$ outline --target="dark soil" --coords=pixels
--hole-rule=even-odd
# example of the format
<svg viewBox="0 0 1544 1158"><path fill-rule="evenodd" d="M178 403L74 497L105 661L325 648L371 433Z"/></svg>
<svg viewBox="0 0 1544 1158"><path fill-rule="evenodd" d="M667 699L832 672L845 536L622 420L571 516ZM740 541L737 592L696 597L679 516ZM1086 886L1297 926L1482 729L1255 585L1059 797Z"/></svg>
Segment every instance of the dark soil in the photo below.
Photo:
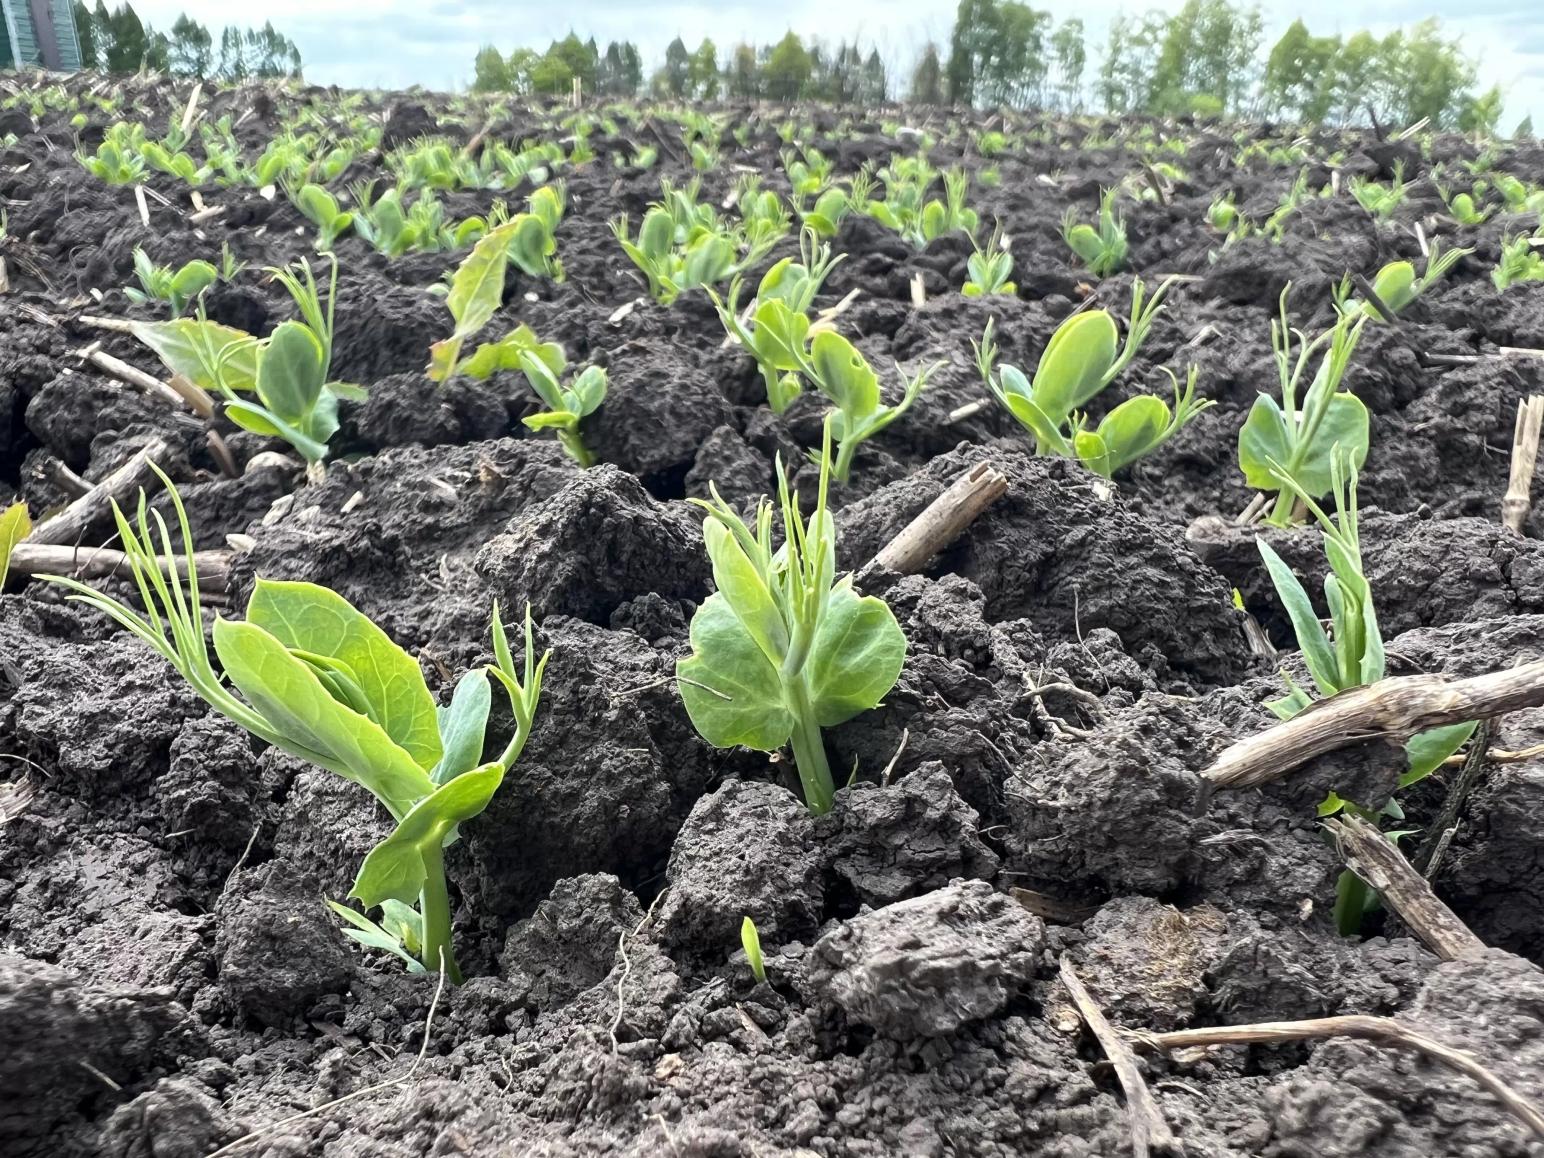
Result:
<svg viewBox="0 0 1544 1158"><path fill-rule="evenodd" d="M1333 281L1419 251L1413 229L1476 249L1398 325L1368 332L1349 380L1375 414L1362 492L1364 549L1394 672L1482 673L1544 656L1544 545L1498 524L1517 402L1544 389L1544 358L1436 365L1429 356L1544 346L1544 285L1495 292L1488 277L1508 221L1458 230L1421 173L1475 155L1468 141L1436 138L1396 219L1376 224L1347 195L1305 206L1278 247L1254 238L1220 254L1204 213L1218 189L1268 214L1298 165L1234 167L1234 133L1195 123L1150 128L1187 142L1169 202L1126 201L1135 273L1188 275L1111 402L1165 382L1157 367L1197 362L1212 410L1110 487L1071 462L1034 457L1015 423L994 407L954 423L949 413L984 396L967 345L994 314L1004 358L1031 366L1052 330L1088 295L1122 312L1132 274L1099 283L1071 264L1057 222L1140 168L1139 125L1118 146L1079 146L1120 126L1023 121L1040 142L986 161L970 145L980 122L933 115L934 162L1001 172L970 199L1013 238L1018 297L964 299L965 241L950 236L918 252L866 219L845 223L822 308L861 290L838 324L884 372L944 362L914 410L866 447L836 501L842 566L858 569L964 469L989 459L1009 477L1009 493L919 576L865 571L907 633L906 668L881 707L827 733L833 767L858 769L830 816L809 816L784 763L698 740L670 678L695 607L712 589L693 495L752 501L817 438L821 409L808 398L775 419L701 294L615 316L641 289L606 223L689 175L669 122L655 171L612 167L634 142L597 132L594 163L569 172L561 284L512 279L493 332L521 322L610 371L610 396L584 433L602 464L584 472L518 420L535 407L516 376L437 389L421 372L450 315L428 290L458 255L382 259L355 238L341 242L336 375L372 389L346 411L325 481L217 419L241 477L223 476L204 425L73 357L87 343L154 371L138 344L79 316L151 317L122 296L138 242L164 262L215 256L226 241L249 270L209 296L210 316L260 332L288 315L288 301L259 271L310 252L310 230L284 199L206 188L227 214L193 227L187 189L157 176L146 230L130 187L101 186L75 163L68 119L51 113L0 154L11 292L0 298L0 497L16 489L40 516L67 500L62 467L96 481L157 435L204 547L243 535L225 603L240 609L256 575L331 585L420 658L433 689L489 658L489 607L531 605L553 656L531 744L449 859L466 985L446 992L345 941L319 898L341 896L388 822L361 788L263 747L204 707L157 656L41 582L13 582L0 604L0 981L0 1155L195 1158L260 1129L237 1153L338 1158L422 1155L1116 1156L1132 1145L1120 1089L1055 977L1065 954L1118 1027L1157 1030L1356 1013L1398 1016L1477 1058L1535 1100L1544 1085L1544 760L1488 764L1435 886L1492 949L1483 958L1441 964L1391 918L1348 940L1328 920L1340 863L1314 818L1326 790L1381 804L1400 765L1374 740L1260 791L1205 794L1200 773L1228 743L1267 726L1280 679L1249 647L1233 589L1280 646L1291 640L1252 540L1231 522L1251 497L1236 466L1236 433L1258 390L1276 387L1267 329L1288 280L1299 326L1326 325ZM1337 1041L1145 1059L1153 1094L1190 1156L1544 1156L1544 1145L1467 1078L1385 1047ZM777 110L734 110L752 129L704 179L704 197L723 198L741 164L783 190ZM1371 135L1324 134L1308 143L1313 180L1390 171L1392 148ZM366 102L395 139L475 133L441 99ZM843 174L900 149L881 125L810 113ZM259 146L291 110L337 94L217 93ZM1313 589L1324 567L1316 533L1271 534ZM1523 711L1501 721L1492 746L1520 751L1544 739L1544 713ZM504 140L564 135L555 115L532 110L494 130ZM180 116L184 91L138 86L136 116ZM739 947L742 917L757 922L769 976L757 984ZM1412 828L1433 818L1449 772L1405 799ZM1544 154L1536 146L1499 155L1517 177L1544 180ZM495 193L450 195L455 215L486 211ZM1013 889L1043 893L1059 920L1030 914ZM296 1121L295 1114L381 1082L395 1083Z"/></svg>

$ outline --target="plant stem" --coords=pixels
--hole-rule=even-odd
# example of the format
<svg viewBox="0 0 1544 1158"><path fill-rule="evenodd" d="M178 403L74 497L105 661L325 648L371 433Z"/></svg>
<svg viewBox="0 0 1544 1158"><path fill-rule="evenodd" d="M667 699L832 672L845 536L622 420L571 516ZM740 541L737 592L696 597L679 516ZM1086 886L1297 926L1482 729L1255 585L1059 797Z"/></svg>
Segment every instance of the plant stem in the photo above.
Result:
<svg viewBox="0 0 1544 1158"><path fill-rule="evenodd" d="M559 440L565 450L574 461L583 468L587 469L594 465L596 460L594 454L586 447L577 431L563 430L559 429L558 434Z"/></svg>
<svg viewBox="0 0 1544 1158"><path fill-rule="evenodd" d="M795 726L790 740L807 805L812 814L819 815L829 812L834 802L834 785L819 726L801 673L787 683L789 702L795 717Z"/></svg>
<svg viewBox="0 0 1544 1158"><path fill-rule="evenodd" d="M845 439L839 444L836 459L832 468L832 477L844 484L848 482L852 463L857 448L859 444L858 440Z"/></svg>
<svg viewBox="0 0 1544 1158"><path fill-rule="evenodd" d="M442 958L446 975L451 983L459 985L462 981L462 975L455 957L452 941L450 907L443 860L443 849L436 845L423 853L427 874L420 898L423 933L421 960L427 971L438 972Z"/></svg>

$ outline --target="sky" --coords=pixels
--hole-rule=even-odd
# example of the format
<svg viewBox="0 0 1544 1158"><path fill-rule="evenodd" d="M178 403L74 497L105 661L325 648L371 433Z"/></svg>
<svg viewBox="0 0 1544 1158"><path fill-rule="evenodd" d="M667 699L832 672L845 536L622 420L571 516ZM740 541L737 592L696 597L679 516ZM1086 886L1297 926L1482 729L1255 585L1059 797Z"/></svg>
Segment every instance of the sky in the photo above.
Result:
<svg viewBox="0 0 1544 1158"><path fill-rule="evenodd" d="M632 40L643 52L647 70L658 66L669 41L678 34L692 47L706 34L720 46L776 41L789 29L830 42L854 38L877 47L896 76L906 76L925 42L947 43L955 6L950 0L792 0L775 5L762 0L715 0L711 3L638 0L569 0L562 4L521 4L503 0L269 0L251 9L205 0L132 0L141 17L164 31L184 11L217 32L236 13L250 12L255 23L266 18L298 44L309 81L346 87L460 89L469 83L476 49L490 42L506 52L520 44L542 49L571 30L604 46L609 40ZM1299 16L1314 34L1349 33L1365 27L1378 34L1434 15L1451 35L1458 35L1478 67L1482 89L1499 82L1508 100L1501 127L1507 132L1527 114L1544 130L1544 5L1534 0L1300 0L1296 6L1266 7L1266 44ZM1177 9L1183 0L1124 3L1119 0L1080 0L1076 5L1032 0L1034 7L1050 10L1056 19L1075 14L1085 20L1093 74L1109 21L1118 13Z"/></svg>

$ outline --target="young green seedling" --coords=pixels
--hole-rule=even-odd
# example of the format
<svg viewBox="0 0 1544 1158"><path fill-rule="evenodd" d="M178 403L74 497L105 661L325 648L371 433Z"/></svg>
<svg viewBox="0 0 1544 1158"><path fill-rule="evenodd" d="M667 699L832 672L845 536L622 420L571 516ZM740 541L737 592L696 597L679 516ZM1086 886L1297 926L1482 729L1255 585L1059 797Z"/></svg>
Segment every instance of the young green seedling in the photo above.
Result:
<svg viewBox="0 0 1544 1158"><path fill-rule="evenodd" d="M1356 201L1370 214L1380 220L1387 220L1404 201L1409 186L1403 182L1403 163L1395 163L1392 183L1385 185L1364 177L1352 177L1349 182L1349 190Z"/></svg>
<svg viewBox="0 0 1544 1158"><path fill-rule="evenodd" d="M563 448L581 467L587 468L595 464L595 456L585 445L578 430L582 419L595 412L604 401L607 389L607 374L604 368L592 365L585 368L566 386L558 378L567 362L554 366L536 350L523 350L518 354L519 368L548 409L523 419L524 425L533 430L554 429Z"/></svg>
<svg viewBox="0 0 1544 1158"><path fill-rule="evenodd" d="M1331 572L1324 579L1325 602L1331 614L1331 630L1327 634L1301 581L1263 538L1256 541L1278 596L1289 617L1306 666L1320 696L1328 698L1346 690L1381 680L1385 674L1385 655L1371 588L1364 572L1360 548L1356 471L1349 448L1335 447L1330 454L1331 485L1336 511L1332 519L1279 463L1274 467L1279 484L1305 505L1320 526ZM1471 737L1476 724L1469 722L1433 729L1414 736L1405 745L1407 767L1398 780L1397 791L1426 778ZM1347 936L1356 933L1377 898L1349 868L1338 879L1335 917L1338 929ZM1322 818L1347 809L1377 824L1382 817L1402 821L1404 814L1392 797L1377 811L1354 805L1331 793L1317 811ZM1315 702L1312 696L1283 673L1289 694L1266 705L1282 720L1292 718ZM1396 840L1406 832L1391 832L1388 839Z"/></svg>
<svg viewBox="0 0 1544 1158"><path fill-rule="evenodd" d="M365 787L392 816L396 828L364 858L350 895L368 909L382 907L382 925L350 910L345 934L459 982L443 856L463 823L482 813L523 748L532 727L547 656L536 660L528 611L523 667L516 668L496 606L491 620L496 665L463 675L446 708L436 708L417 662L333 590L307 583L257 580L243 620L216 618L211 638L224 676L217 673L206 646L196 560L185 510L172 482L161 474L174 507L184 549L181 565L168 568L161 559L175 559L172 535L159 513L150 511L142 491L134 521L113 504L123 548L145 614L70 577L45 577L73 592L70 598L100 611L161 654L206 703L263 742ZM497 760L482 762L491 694L489 674L505 686L516 730Z"/></svg>
<svg viewBox="0 0 1544 1158"><path fill-rule="evenodd" d="M1143 344L1171 282L1164 282L1149 300L1139 278L1133 284L1132 307L1124 346L1120 346L1117 323L1107 310L1093 310L1072 315L1058 327L1044 350L1032 381L1015 365L996 366L995 319L989 322L980 344L975 345L977 367L987 388L1033 437L1037 454L1077 458L1087 468L1106 477L1159 447L1212 402L1196 398L1197 370L1192 366L1183 389L1168 370L1175 394L1173 408L1155 396L1143 393L1118 405L1091 431L1081 409L1123 373Z"/></svg>
<svg viewBox="0 0 1544 1158"><path fill-rule="evenodd" d="M989 296L999 294L1012 295L1016 293L1016 286L1010 279L1014 264L1011 252L1004 246L1001 226L997 225L985 249L972 237L973 253L967 260L968 278L961 292L968 297Z"/></svg>
<svg viewBox="0 0 1544 1158"><path fill-rule="evenodd" d="M765 963L757 927L751 917L747 915L743 919L741 929L741 940L748 964L756 981L762 984L767 982Z"/></svg>
<svg viewBox="0 0 1544 1158"><path fill-rule="evenodd" d="M677 682L691 722L707 742L716 747L744 746L770 753L790 742L809 811L818 815L831 810L835 789L821 732L879 704L900 677L907 640L885 602L856 594L850 577L835 577L835 526L827 507L830 472L829 419L816 506L806 523L792 494L780 461L776 464L785 543L774 550L771 506L763 500L750 527L714 490L712 502L695 501L708 512L703 533L717 589L697 610L690 627L691 655L677 663Z"/></svg>
<svg viewBox="0 0 1544 1158"><path fill-rule="evenodd" d="M735 227L720 223L711 206L697 202L697 185L695 181L682 190L662 181L662 200L647 210L634 239L625 214L610 225L625 253L646 277L650 295L660 304L669 305L683 292L727 282L761 260L786 232L787 218L779 203L774 214L759 194L755 199L759 205Z"/></svg>
<svg viewBox="0 0 1544 1158"><path fill-rule="evenodd" d="M1330 493L1332 482L1332 453L1337 446L1350 456L1352 469L1361 469L1369 443L1369 415L1360 398L1339 388L1367 318L1358 310L1341 314L1333 328L1311 341L1290 326L1287 308L1290 286L1280 295L1279 318L1271 323L1272 344L1282 392L1280 404L1267 393L1259 394L1240 432L1238 447L1240 467L1250 487L1279 494L1267 522L1286 527L1294 518L1294 489L1319 499ZM1304 376L1315 355L1321 355L1318 370L1298 402ZM1277 468L1294 479L1295 488L1281 488ZM1293 358L1294 335L1300 347Z"/></svg>
<svg viewBox="0 0 1544 1158"><path fill-rule="evenodd" d="M828 427L837 441L837 456L830 472L841 483L850 481L851 466L858 447L899 418L911 407L940 363L925 367L914 376L908 377L896 367L903 384L902 399L893 406L883 404L878 377L862 354L844 337L832 330L824 330L813 337L807 354L802 350L794 351L802 372L838 409L828 420ZM824 459L811 452L811 458L823 463Z"/></svg>
<svg viewBox="0 0 1544 1158"><path fill-rule="evenodd" d="M1424 273L1418 277L1413 264L1407 261L1391 262L1382 267L1371 284L1378 301L1389 308L1396 316L1447 273L1458 261L1474 251L1470 249L1442 250L1439 243L1433 242L1427 257ZM1348 274L1335 289L1334 298L1337 309L1352 316L1365 316L1373 322L1386 321L1374 302L1351 298L1351 281Z"/></svg>
<svg viewBox="0 0 1544 1158"><path fill-rule="evenodd" d="M354 222L354 215L340 208L337 201L329 191L317 184L305 184L291 194L292 202L318 229L315 247L318 253L331 253L340 237L350 229Z"/></svg>
<svg viewBox="0 0 1544 1158"><path fill-rule="evenodd" d="M1129 249L1123 220L1114 210L1119 190L1111 187L1101 195L1097 228L1079 221L1075 209L1069 209L1063 219L1062 232L1066 243L1096 277L1106 276L1122 269Z"/></svg>
<svg viewBox="0 0 1544 1158"><path fill-rule="evenodd" d="M265 340L208 320L203 316L134 326L135 336L158 354L169 369L204 388L224 395L230 420L250 432L287 441L316 472L328 455L327 443L338 427L338 401L363 401L365 388L329 379L332 357L338 262L328 254L332 264L325 304L310 264L302 259L291 268L267 270L291 294L302 319L281 322Z"/></svg>
<svg viewBox="0 0 1544 1158"><path fill-rule="evenodd" d="M123 292L130 301L140 304L150 301L162 302L167 305L172 318L180 318L187 306L218 280L220 274L213 265L203 260L192 260L176 270L155 264L142 247L135 247L133 254L134 269L142 289L126 287Z"/></svg>
<svg viewBox="0 0 1544 1158"><path fill-rule="evenodd" d="M1544 254L1537 248L1544 245L1544 240L1537 236L1520 235L1515 238L1508 236L1503 239L1501 258L1492 272L1492 279L1498 291L1504 291L1514 283L1544 280Z"/></svg>
<svg viewBox="0 0 1544 1158"><path fill-rule="evenodd" d="M756 361L766 387L768 401L774 413L782 414L803 389L800 377L811 324L807 314L825 278L844 255L832 257L829 248L818 241L814 230L806 227L801 236L801 262L786 257L772 266L762 278L755 300L742 315L738 302L744 280L738 276L731 282L727 301L720 299L715 291L707 289L727 333Z"/></svg>

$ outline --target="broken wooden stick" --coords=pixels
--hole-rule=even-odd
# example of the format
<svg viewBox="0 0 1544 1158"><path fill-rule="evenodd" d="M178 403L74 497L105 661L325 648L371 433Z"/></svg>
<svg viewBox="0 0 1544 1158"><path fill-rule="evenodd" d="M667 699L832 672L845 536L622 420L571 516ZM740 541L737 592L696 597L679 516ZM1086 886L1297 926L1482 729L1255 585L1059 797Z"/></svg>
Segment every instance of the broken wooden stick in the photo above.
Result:
<svg viewBox="0 0 1544 1158"><path fill-rule="evenodd" d="M82 580L129 574L127 556L120 550L103 547L78 547L66 545L40 544L25 541L16 545L11 556L10 569L13 573L30 577L41 575L69 575ZM198 551L192 556L200 578L201 590L207 585L204 596L217 598L225 587L234 553L227 550ZM186 556L179 554L171 557L179 576L187 577ZM166 557L160 557L161 567L166 568Z"/></svg>
<svg viewBox="0 0 1544 1158"><path fill-rule="evenodd" d="M1134 1047L1168 1052L1222 1044L1271 1044L1336 1037L1349 1037L1384 1045L1414 1050L1469 1077L1495 1097L1534 1133L1544 1138L1544 1111L1466 1052L1449 1047L1393 1018L1359 1015L1348 1015L1317 1019L1183 1030L1156 1034L1128 1034Z"/></svg>
<svg viewBox="0 0 1544 1158"><path fill-rule="evenodd" d="M78 542L84 532L103 515L115 501L124 501L137 490L150 482L154 476L152 469L167 454L168 446L164 439L154 438L120 466L55 515L37 525L24 542L35 544L68 545Z"/></svg>
<svg viewBox="0 0 1544 1158"><path fill-rule="evenodd" d="M873 560L874 564L902 574L917 573L934 556L953 542L993 503L1007 491L1007 479L991 462L981 462L961 475L937 498L883 547Z"/></svg>
<svg viewBox="0 0 1544 1158"><path fill-rule="evenodd" d="M1436 895L1394 843L1368 821L1348 811L1324 822L1348 868L1378 894L1386 906L1396 913L1430 950L1444 961L1483 954L1486 946Z"/></svg>
<svg viewBox="0 0 1544 1158"><path fill-rule="evenodd" d="M170 404L186 407L205 420L213 417L215 410L213 399L206 391L179 375L165 382L97 348L89 347L79 355L97 368Z"/></svg>
<svg viewBox="0 0 1544 1158"><path fill-rule="evenodd" d="M1541 424L1544 424L1544 396L1533 395L1520 402L1515 424L1508 489L1502 503L1502 523L1516 533L1521 534L1531 508L1531 488L1540 446Z"/></svg>
<svg viewBox="0 0 1544 1158"><path fill-rule="evenodd" d="M1059 972L1060 980L1072 997L1080 1015L1111 1063L1126 1098L1134 1158L1149 1158L1155 1147L1161 1152L1174 1156L1183 1155L1183 1150L1170 1128L1143 1077L1130 1044L1118 1034L1075 973L1069 957L1061 957Z"/></svg>
<svg viewBox="0 0 1544 1158"><path fill-rule="evenodd" d="M1229 746L1203 775L1217 788L1253 788L1283 776L1315 758L1348 745L1382 737L1402 742L1425 730L1544 705L1544 661L1535 661L1506 670L1460 680L1429 674L1389 678L1343 692L1314 704L1292 718Z"/></svg>

